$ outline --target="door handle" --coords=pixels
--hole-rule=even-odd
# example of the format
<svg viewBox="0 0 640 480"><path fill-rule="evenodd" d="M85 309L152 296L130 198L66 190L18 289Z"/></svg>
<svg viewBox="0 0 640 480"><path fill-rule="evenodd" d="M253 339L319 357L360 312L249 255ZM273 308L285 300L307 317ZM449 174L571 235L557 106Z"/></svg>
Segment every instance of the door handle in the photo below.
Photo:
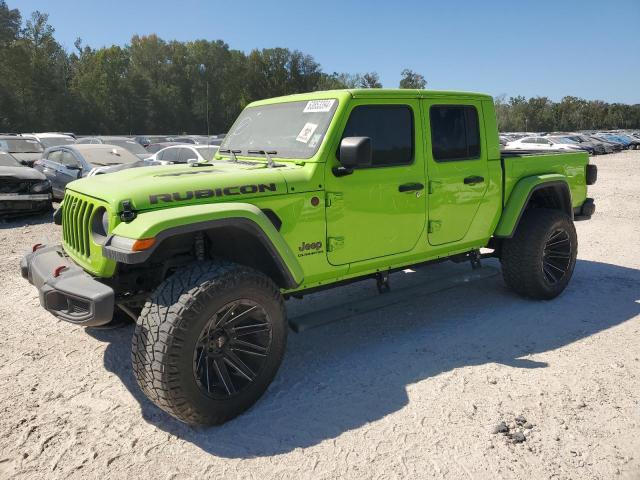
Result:
<svg viewBox="0 0 640 480"><path fill-rule="evenodd" d="M484 182L484 177L480 176L471 176L464 178L464 184L468 185L472 185Z"/></svg>
<svg viewBox="0 0 640 480"><path fill-rule="evenodd" d="M398 191L400 192L419 191L424 189L424 184L420 183L406 183L408 184L403 184L398 187Z"/></svg>

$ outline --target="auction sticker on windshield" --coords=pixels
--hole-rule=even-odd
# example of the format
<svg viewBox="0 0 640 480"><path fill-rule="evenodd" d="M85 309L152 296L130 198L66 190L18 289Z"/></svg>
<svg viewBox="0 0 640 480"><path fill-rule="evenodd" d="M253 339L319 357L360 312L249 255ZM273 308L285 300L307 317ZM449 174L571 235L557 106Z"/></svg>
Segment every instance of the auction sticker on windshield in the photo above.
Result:
<svg viewBox="0 0 640 480"><path fill-rule="evenodd" d="M307 122L304 126L296 138L296 141L304 143L308 143L313 134L319 125L312 123Z"/></svg>
<svg viewBox="0 0 640 480"><path fill-rule="evenodd" d="M308 101L303 111L305 113L310 113L329 112L335 101L335 99L329 99L327 100L316 100Z"/></svg>

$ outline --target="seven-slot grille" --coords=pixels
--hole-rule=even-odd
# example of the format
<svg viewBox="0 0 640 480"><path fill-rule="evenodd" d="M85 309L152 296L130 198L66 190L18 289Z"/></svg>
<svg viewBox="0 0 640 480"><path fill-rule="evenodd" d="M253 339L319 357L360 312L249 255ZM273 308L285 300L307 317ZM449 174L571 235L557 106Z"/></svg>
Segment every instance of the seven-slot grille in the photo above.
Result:
<svg viewBox="0 0 640 480"><path fill-rule="evenodd" d="M74 195L67 191L64 197L62 216L63 238L65 245L76 253L85 257L90 257L90 228L91 216L95 208L89 199Z"/></svg>

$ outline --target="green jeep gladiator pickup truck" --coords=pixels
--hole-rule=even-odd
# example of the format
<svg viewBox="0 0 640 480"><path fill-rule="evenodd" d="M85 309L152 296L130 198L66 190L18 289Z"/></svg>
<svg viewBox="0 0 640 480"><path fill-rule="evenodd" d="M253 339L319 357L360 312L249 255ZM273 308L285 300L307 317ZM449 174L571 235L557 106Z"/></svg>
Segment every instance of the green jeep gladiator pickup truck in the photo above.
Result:
<svg viewBox="0 0 640 480"><path fill-rule="evenodd" d="M505 283L518 294L537 299L552 299L564 290L572 275L577 255L577 240L573 220L590 218L596 207L586 193L598 174L585 153L509 154L500 153L496 117L491 97L474 93L371 89L316 92L253 102L240 114L212 162L133 169L71 182L55 218L62 226L62 245L34 246L21 262L22 275L38 288L42 306L58 318L82 326L100 326L111 322L115 312L124 312L136 320L132 344L133 371L142 390L156 405L175 417L191 424L217 424L235 417L257 401L273 379L284 355L288 328L284 299L366 278L376 279L383 292L389 272L443 259L479 261L481 247L500 259Z"/></svg>

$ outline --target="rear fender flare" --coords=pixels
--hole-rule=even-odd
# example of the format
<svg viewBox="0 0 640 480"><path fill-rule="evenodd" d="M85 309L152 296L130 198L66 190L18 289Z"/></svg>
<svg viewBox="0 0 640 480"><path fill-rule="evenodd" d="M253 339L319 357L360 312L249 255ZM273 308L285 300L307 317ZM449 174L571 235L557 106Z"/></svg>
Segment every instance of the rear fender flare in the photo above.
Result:
<svg viewBox="0 0 640 480"><path fill-rule="evenodd" d="M552 189L559 202L560 208L573 219L573 213L571 193L566 177L560 174L545 174L526 177L518 181L505 205L499 222L494 233L494 237L505 238L511 238L513 235L531 199L535 192L544 189Z"/></svg>

